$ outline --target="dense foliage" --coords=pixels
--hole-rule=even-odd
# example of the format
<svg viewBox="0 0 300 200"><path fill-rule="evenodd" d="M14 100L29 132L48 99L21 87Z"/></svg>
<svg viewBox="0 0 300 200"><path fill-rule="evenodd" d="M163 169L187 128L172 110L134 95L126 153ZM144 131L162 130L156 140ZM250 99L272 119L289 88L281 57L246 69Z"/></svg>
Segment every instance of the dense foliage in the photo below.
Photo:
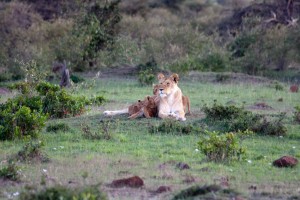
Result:
<svg viewBox="0 0 300 200"><path fill-rule="evenodd" d="M239 71L254 74L267 74L275 69L281 71L285 70L299 62L300 41L298 21L300 8L299 3L295 3L292 8L287 6L285 1L255 1L251 0L239 1L226 0L220 1L190 1L182 0L178 1L150 0L144 1L118 0L108 1L102 0L82 1L55 1L47 2L47 8L44 1L19 0L17 1L0 1L0 39L1 43L0 52L0 81L19 79L24 76L21 66L20 61L36 60L36 67L40 70L49 70L53 62L66 60L69 66L74 70L81 71L105 67L128 65L139 66L154 58L160 69L167 69L182 73L190 70L209 71ZM140 79L147 84L152 80L141 70Z"/></svg>

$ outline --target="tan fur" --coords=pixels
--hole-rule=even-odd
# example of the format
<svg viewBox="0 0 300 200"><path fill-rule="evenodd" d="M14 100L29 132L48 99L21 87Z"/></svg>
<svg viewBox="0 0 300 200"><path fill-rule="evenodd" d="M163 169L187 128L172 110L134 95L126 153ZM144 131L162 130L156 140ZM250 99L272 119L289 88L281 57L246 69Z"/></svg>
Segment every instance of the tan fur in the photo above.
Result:
<svg viewBox="0 0 300 200"><path fill-rule="evenodd" d="M159 99L157 96L147 96L143 101L139 100L135 103L131 105L127 108L121 110L111 111L104 111L104 115L111 116L122 114L129 114L129 119L135 119L135 118L144 116L147 118L156 117L158 111L157 111Z"/></svg>
<svg viewBox="0 0 300 200"><path fill-rule="evenodd" d="M159 84L158 85L159 102L158 111L158 116L161 118L174 118L178 120L184 121L186 120L185 115L185 110L184 110L182 94L181 90L178 86L177 84L179 80L179 78L178 74L174 74L169 77L170 78L165 78L163 74L159 74L158 77Z"/></svg>
<svg viewBox="0 0 300 200"><path fill-rule="evenodd" d="M191 114L190 107L190 100L188 96L186 96L182 95L182 101L184 109L184 111L187 111L186 114ZM155 84L157 85L153 85L153 94L158 96L159 94L159 84Z"/></svg>
<svg viewBox="0 0 300 200"><path fill-rule="evenodd" d="M131 114L129 111L129 117L130 119L134 119L138 117L145 116L147 118L156 117L158 112L157 105L158 99L157 101L157 96L147 96L142 102L141 100L139 105L140 105L139 109L133 110L137 112Z"/></svg>

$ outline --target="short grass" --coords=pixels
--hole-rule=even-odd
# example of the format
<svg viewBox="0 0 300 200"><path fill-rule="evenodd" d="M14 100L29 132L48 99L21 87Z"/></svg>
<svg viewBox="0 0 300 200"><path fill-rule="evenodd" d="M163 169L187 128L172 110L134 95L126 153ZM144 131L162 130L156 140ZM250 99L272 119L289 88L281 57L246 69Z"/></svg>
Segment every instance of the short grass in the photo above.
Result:
<svg viewBox="0 0 300 200"><path fill-rule="evenodd" d="M243 143L247 149L247 159L227 164L219 164L205 161L205 156L200 152L196 150L199 139L199 134L184 135L168 134L152 134L147 131L150 125L161 123L161 119L144 119L130 120L124 115L111 118L104 117L101 113L105 110L121 109L153 92L151 87L140 87L136 79L132 78L108 78L96 80L88 86L82 85L75 90L73 94L86 96L103 95L109 100L105 105L98 107L91 107L86 114L78 117L56 120L51 120L47 123L64 122L72 128L67 132L60 131L56 133L43 131L40 138L45 144L44 151L52 161L45 163L18 163L22 171L21 183L16 184L8 183L0 183L0 195L4 200L9 196L21 191L28 186L41 187L42 176L47 175L46 185L63 184L71 187L91 184L102 183L102 189L106 191L111 199L170 199L181 190L195 184L201 185L219 183L224 179L228 179L229 187L240 192L242 196L252 199L285 199L292 196L299 196L300 180L299 164L296 168L280 169L271 166L272 161L284 155L291 155L300 158L300 126L293 121L293 107L299 104L300 94L288 92L288 85L284 85L284 90L276 91L271 82L257 83L227 83L199 82L186 78L179 83L182 91L191 98L192 115L187 117L187 124L198 121L205 116L200 110L204 104L212 104L215 99L220 103L225 104L229 102L249 108L257 102L265 102L274 109L268 110L252 110L266 115L287 112L285 123L288 129L288 135L283 137L255 136L245 139ZM113 125L109 130L112 136L111 140L89 140L83 138L81 129L83 124L88 125L92 131L97 132L101 131L101 121L110 120ZM135 175L140 176L145 182L145 187L141 189L113 189L105 186L115 179L128 177ZM0 167L4 166L9 157L18 152L24 145L24 141L0 142ZM170 186L172 191L155 196L150 192L162 185ZM174 166L179 162L187 163L192 169L180 170ZM278 101L281 97L284 101Z"/></svg>

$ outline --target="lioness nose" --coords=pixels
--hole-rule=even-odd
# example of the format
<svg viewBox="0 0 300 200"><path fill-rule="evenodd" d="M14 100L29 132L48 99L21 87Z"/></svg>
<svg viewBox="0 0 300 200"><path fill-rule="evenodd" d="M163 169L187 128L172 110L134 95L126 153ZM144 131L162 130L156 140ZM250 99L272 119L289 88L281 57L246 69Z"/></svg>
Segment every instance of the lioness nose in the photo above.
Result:
<svg viewBox="0 0 300 200"><path fill-rule="evenodd" d="M163 89L158 89L161 91L163 91Z"/></svg>

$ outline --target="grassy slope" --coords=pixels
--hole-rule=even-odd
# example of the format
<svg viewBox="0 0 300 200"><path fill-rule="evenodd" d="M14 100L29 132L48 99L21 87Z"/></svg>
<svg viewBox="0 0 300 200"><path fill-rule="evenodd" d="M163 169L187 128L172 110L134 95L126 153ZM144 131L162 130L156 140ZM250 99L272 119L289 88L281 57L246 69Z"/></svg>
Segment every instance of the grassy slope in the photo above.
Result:
<svg viewBox="0 0 300 200"><path fill-rule="evenodd" d="M219 183L222 177L227 177L231 188L238 190L245 196L255 197L253 190L247 189L252 185L258 186L256 193L266 193L273 198L282 196L284 198L293 194L299 194L300 180L299 166L293 169L278 169L269 165L273 160L288 154L300 157L300 142L299 125L292 123L292 108L298 104L299 93L289 93L287 85L283 91L277 91L268 84L225 84L201 83L191 80L184 80L179 84L183 92L191 98L193 116L186 116L189 122L197 120L204 115L200 110L204 103L211 104L215 98L221 103L233 101L240 105L244 102L246 107L258 102L265 102L275 110L259 111L267 114L271 113L288 112L286 120L288 131L288 137L269 137L255 136L244 141L248 151L248 160L226 165L204 162L204 156L199 152L195 151L198 139L197 135L184 136L168 135L152 135L146 130L149 124L159 123L160 119L141 119L130 121L124 116L115 117L116 121L116 127L112 140L87 140L82 138L80 125L84 123L90 125L95 131L99 130L99 121L105 117L101 114L105 109L121 108L151 93L151 87L139 87L137 81L133 79L113 79L100 79L96 81L96 85L90 89L79 89L76 94L90 96L94 94L103 94L112 101L101 107L94 107L84 116L59 120L72 125L72 131L68 133L42 133L42 139L45 143L45 151L51 159L51 163L37 164L21 164L23 176L23 183L15 185L7 184L1 187L2 196L5 197L5 192L12 192L19 191L26 185L39 185L43 169L47 169L47 174L56 181L47 180L47 184L60 183L72 186L102 182L105 189L113 199L140 199L144 196L148 198L150 190L155 190L161 185L171 186L173 192L162 194L156 198L169 199L180 190L189 186L185 181L192 179L196 181L190 184L202 184ZM106 183L118 178L128 177L132 175L137 175L143 178L145 182L145 188L140 190L116 190L105 187ZM0 160L2 161L18 151L23 144L20 140L15 142L0 142ZM184 162L190 165L192 169L181 171L175 168L176 162ZM278 98L283 98L283 102L278 102ZM87 178L82 178L87 171Z"/></svg>

